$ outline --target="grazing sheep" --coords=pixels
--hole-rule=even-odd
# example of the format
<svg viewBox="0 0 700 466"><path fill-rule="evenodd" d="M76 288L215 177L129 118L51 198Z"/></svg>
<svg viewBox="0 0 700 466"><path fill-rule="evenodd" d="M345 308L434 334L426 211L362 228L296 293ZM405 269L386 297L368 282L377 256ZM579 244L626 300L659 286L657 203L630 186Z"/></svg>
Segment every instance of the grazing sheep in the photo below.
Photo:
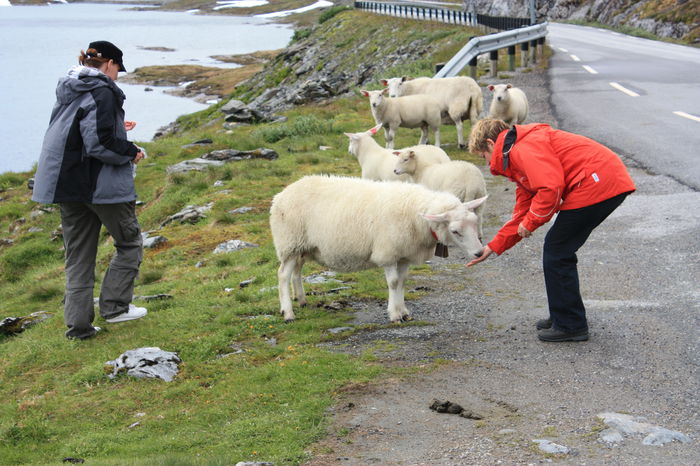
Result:
<svg viewBox="0 0 700 466"><path fill-rule="evenodd" d="M523 123L527 117L528 111L528 101L526 95L521 89L514 87L510 84L498 84L496 85L489 85L488 89L493 92L493 98L490 106L489 117L503 120L510 125Z"/></svg>
<svg viewBox="0 0 700 466"><path fill-rule="evenodd" d="M428 144L428 127L434 131L435 146L440 146L440 137L441 113L439 103L429 95L418 95L394 98L385 97L387 90L371 91L361 90L362 95L369 98L371 111L376 123L382 125L385 130L387 148L393 149L395 133L398 127L413 128L421 127L421 136L419 144Z"/></svg>
<svg viewBox="0 0 700 466"><path fill-rule="evenodd" d="M415 183L421 184L432 190L448 192L456 196L460 201L465 202L487 196L485 181L481 170L473 164L465 161L451 161L447 163L436 164L409 148L393 153L399 156L395 163L394 173L398 176L409 175ZM479 239L483 237L482 225L483 221L483 211L484 203L475 209L479 219L478 226Z"/></svg>
<svg viewBox="0 0 700 466"><path fill-rule="evenodd" d="M378 125L368 131L356 133L344 133L350 139L348 152L356 157L362 169L362 178L383 181L410 181L410 177L406 175L395 175L394 170L396 158L392 150L381 147L373 137L382 125ZM450 162L448 155L440 147L429 145L416 145L408 148L420 154L421 158L432 163Z"/></svg>
<svg viewBox="0 0 700 466"><path fill-rule="evenodd" d="M391 321L411 320L410 314L405 305L403 287L410 264L422 264L432 256L438 244L456 244L471 257L479 256L483 248L477 236L477 215L472 211L484 202L485 198L463 203L449 193L431 191L420 185L397 182L381 182L357 178L315 175L305 177L291 184L273 198L270 214L270 223L274 244L280 264L278 272L281 313L286 321L294 320L290 283L295 297L303 307L306 303L301 272L304 261L311 259L333 270L350 272L383 266L389 289L388 312Z"/></svg>
<svg viewBox="0 0 700 466"><path fill-rule="evenodd" d="M463 76L444 78L436 78L422 77L413 79L405 76L400 78L385 79L380 81L388 88L390 97L396 97L420 94L428 94L437 99L440 104L443 123L456 125L459 148L465 148L466 144L464 140L462 120L469 119L472 125L476 122L483 109L483 97L481 89L474 79Z"/></svg>

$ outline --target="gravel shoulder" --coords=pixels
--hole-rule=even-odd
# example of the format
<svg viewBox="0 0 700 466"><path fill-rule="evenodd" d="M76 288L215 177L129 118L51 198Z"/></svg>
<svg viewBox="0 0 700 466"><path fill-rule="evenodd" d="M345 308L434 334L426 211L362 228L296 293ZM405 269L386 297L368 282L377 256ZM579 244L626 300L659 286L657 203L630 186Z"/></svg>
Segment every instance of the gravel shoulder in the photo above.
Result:
<svg viewBox="0 0 700 466"><path fill-rule="evenodd" d="M536 463L642 465L700 465L697 441L700 434L699 376L700 228L700 195L668 178L639 170L626 154L622 154L639 189L594 233L579 253L579 272L589 319L590 341L577 343L544 343L537 340L534 321L547 315L541 264L541 249L547 225L503 255L466 270L463 259L453 248L449 259L433 259L430 274L411 274L407 288L425 287L431 291L422 298L407 303L415 318L427 325L397 325L357 333L327 346L356 356L370 350L386 365L424 369L405 371L408 375L345 389L332 412L328 437L309 449L313 456L306 466L379 464L397 465L530 464ZM690 443L676 441L660 446L642 445L643 435L631 435L616 443L601 441L600 432L606 427L596 415L607 411L644 417L650 424L686 434ZM525 91L531 103L529 122L540 121L557 126L556 109L550 108L547 71L534 71L491 82L511 82ZM511 214L515 187L507 180L486 175L489 192L484 228L488 239ZM385 301L356 303L355 324L387 324ZM484 417L476 420L429 410L433 399L448 400ZM568 453L545 453L534 440L545 439L568 448Z"/></svg>

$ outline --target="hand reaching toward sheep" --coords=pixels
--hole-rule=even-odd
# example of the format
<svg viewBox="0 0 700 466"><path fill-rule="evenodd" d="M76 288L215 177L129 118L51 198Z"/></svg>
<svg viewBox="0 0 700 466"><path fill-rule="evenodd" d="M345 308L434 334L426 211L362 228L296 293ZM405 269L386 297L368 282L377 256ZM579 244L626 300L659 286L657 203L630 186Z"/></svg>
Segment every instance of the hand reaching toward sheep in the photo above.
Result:
<svg viewBox="0 0 700 466"><path fill-rule="evenodd" d="M486 260L493 252L489 247L488 245L483 247L483 249L480 256L466 264L465 267L470 267Z"/></svg>

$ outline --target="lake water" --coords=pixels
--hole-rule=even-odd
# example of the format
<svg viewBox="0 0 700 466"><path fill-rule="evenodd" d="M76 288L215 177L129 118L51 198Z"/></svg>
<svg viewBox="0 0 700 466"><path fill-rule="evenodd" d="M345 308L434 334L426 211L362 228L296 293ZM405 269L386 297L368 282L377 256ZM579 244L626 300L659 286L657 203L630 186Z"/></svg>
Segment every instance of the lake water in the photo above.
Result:
<svg viewBox="0 0 700 466"><path fill-rule="evenodd" d="M56 82L77 60L80 50L85 50L91 41L106 40L113 42L124 52L124 63L128 72L142 66L157 65L193 64L226 68L237 66L220 62L209 57L216 55L230 55L282 48L287 45L293 33L291 27L255 17L210 16L179 12L137 11L126 5L74 3L39 6L0 7L0 139L0 172L29 170L38 159L42 141L55 99ZM138 122L136 128L128 133L133 141L150 141L157 129L175 120L179 116L203 109L207 106L188 99L165 94L162 88L155 87L153 92L144 92L145 86L127 85L116 81L128 97L125 103L126 119ZM171 52L147 50L154 47L175 49Z"/></svg>

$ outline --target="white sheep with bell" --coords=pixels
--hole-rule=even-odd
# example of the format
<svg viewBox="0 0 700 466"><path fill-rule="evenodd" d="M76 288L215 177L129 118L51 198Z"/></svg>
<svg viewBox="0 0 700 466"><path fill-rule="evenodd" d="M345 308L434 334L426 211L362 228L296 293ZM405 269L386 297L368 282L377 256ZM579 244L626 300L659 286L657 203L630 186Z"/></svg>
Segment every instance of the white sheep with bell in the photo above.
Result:
<svg viewBox="0 0 700 466"><path fill-rule="evenodd" d="M352 272L378 267L384 268L389 291L388 314L392 322L411 320L410 313L404 304L404 282L408 274L409 265L423 263L432 256L438 244L457 245L470 257L476 257L482 253L482 245L477 235L478 219L473 210L484 202L486 197L463 203L452 194L432 191L420 185L408 183L366 180L359 178L315 175L305 177L291 184L273 198L270 214L270 223L274 244L280 264L278 271L280 308L286 322L294 320L290 287L300 305L306 304L301 271L305 260L311 259L333 270L341 272Z"/></svg>
<svg viewBox="0 0 700 466"><path fill-rule="evenodd" d="M348 152L357 158L362 170L362 178L377 180L398 181L410 181L409 175L395 175L394 170L396 157L391 149L387 149L378 144L373 137L382 125L378 125L367 131L355 133L344 133L349 139ZM407 148L420 154L421 159L435 163L449 162L450 158L445 151L436 146L428 145L418 145Z"/></svg>
<svg viewBox="0 0 700 466"><path fill-rule="evenodd" d="M421 129L421 136L419 144L428 144L428 128L433 131L435 145L440 146L441 111L438 101L429 95L416 95L393 98L387 97L388 91L386 89L373 91L361 90L362 95L369 98L370 108L376 124L384 126L386 139L386 148L394 149L394 141L396 130L400 127Z"/></svg>
<svg viewBox="0 0 700 466"><path fill-rule="evenodd" d="M411 78L406 76L381 80L381 83L387 87L390 97L397 97L421 94L428 94L437 100L440 105L443 123L456 125L459 148L466 148L463 132L463 121L469 119L473 126L483 110L483 97L481 88L474 79L464 76L441 78L433 78L427 77Z"/></svg>
<svg viewBox="0 0 700 466"><path fill-rule="evenodd" d="M500 119L510 125L523 123L527 117L528 111L528 101L526 95L521 89L514 87L510 84L499 84L495 85L489 85L488 89L493 92L493 98L491 102L489 113L489 118Z"/></svg>
<svg viewBox="0 0 700 466"><path fill-rule="evenodd" d="M423 185L432 190L448 192L456 196L460 201L465 202L487 196L486 184L481 170L475 165L469 162L456 160L445 163L436 164L421 154L409 148L401 151L395 151L396 156L394 171L396 176L410 175L413 182ZM483 237L482 225L484 204L482 203L475 209L478 216L478 229L479 239Z"/></svg>

